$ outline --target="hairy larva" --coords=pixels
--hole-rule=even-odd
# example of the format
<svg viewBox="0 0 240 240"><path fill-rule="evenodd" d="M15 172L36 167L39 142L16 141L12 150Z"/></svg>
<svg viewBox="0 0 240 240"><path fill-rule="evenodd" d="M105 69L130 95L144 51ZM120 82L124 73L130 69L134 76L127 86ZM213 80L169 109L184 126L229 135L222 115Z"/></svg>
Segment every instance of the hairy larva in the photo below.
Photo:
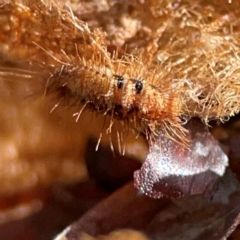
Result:
<svg viewBox="0 0 240 240"><path fill-rule="evenodd" d="M149 83L149 71L145 68L139 62L135 61L128 64L115 60L111 60L111 67L106 67L101 63L82 60L78 65L63 66L56 69L49 79L46 88L47 93L59 91L59 98L64 91L63 98L68 93L74 100L74 104L80 103L84 104L84 108L88 106L104 114L112 114L119 119L129 122L132 122L137 129L145 131L149 137L150 140L157 136L159 131L165 130L169 137L175 138L179 137L184 138L184 130L181 124L180 118L182 108L179 96L175 93L171 87L162 85L162 88L157 87L152 76ZM144 73L148 71L148 75Z"/></svg>

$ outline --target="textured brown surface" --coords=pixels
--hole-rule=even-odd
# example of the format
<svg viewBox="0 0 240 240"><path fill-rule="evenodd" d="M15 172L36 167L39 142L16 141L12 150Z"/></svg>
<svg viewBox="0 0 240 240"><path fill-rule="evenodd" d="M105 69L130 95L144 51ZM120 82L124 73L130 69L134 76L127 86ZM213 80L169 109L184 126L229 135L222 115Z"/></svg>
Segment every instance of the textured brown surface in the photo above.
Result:
<svg viewBox="0 0 240 240"><path fill-rule="evenodd" d="M224 120L239 112L240 106L239 61L240 5L239 1L209 1L205 0L193 1L160 1L156 0L142 1L94 1L11 0L0 2L0 171L0 238L5 240L38 239L50 239L113 191L130 180L133 172L146 157L148 148L143 135L136 140L136 132L131 131L138 128L137 135L143 130L151 134L161 128L165 128L167 134L183 137L182 123L195 115L205 121L213 118ZM210 204L202 211L197 210L189 217L163 209L166 214L160 215L161 221L172 214L178 215L173 222L179 224L176 232L172 231L170 224L165 220L166 232L157 232L155 237L170 233L182 234L185 230L177 219L187 222L189 230L196 224L206 227L204 220L218 223L217 211L221 212L222 236L228 236L238 223L239 199L238 190L232 190L227 207L222 203L217 207ZM221 140L230 159L230 167L239 179L239 123L238 116L224 127L216 125L213 131L217 139ZM139 211L133 207L120 218L114 214L119 205L109 203L104 199L109 212L100 210L97 217L103 219L103 223L109 224L103 213L110 215L114 221L110 223L121 228L130 228L138 225L140 230L146 228L146 221L152 212L141 212L138 222L130 221L128 214L130 210ZM66 81L64 71L75 68L84 72L78 78L68 72L75 81ZM125 91L115 90L117 74L125 78ZM94 106L90 104L90 109L103 113L104 116L87 111L83 107L88 100L94 101ZM135 87L136 79L144 84L140 95L136 94ZM98 145L98 139L109 150L109 145L116 150L114 161L111 151L102 150L102 145ZM120 236L127 238L125 234L141 234L132 230L120 230ZM106 232L95 232L96 236L114 231L109 225ZM117 119L124 119L125 126L111 117L113 112ZM199 201L191 197L185 201L194 204ZM115 239L116 231L103 239ZM125 191L124 202L130 201L130 196ZM99 83L93 88L89 82L95 80ZM158 218L152 226L154 230L159 223ZM238 230L230 239L238 239ZM103 77L105 79L102 90L99 86ZM95 139L93 143L89 149L89 139ZM115 110L106 117L106 110ZM227 188L232 186L234 181L230 179ZM126 157L119 156L118 152L125 153ZM98 146L100 154L94 152ZM216 231L214 225L210 233ZM143 211L151 200L144 205ZM113 91L106 92L108 87ZM89 91L86 96L83 90ZM232 213L228 218L227 211ZM85 238L93 239L86 234ZM50 98L45 97L50 93Z"/></svg>

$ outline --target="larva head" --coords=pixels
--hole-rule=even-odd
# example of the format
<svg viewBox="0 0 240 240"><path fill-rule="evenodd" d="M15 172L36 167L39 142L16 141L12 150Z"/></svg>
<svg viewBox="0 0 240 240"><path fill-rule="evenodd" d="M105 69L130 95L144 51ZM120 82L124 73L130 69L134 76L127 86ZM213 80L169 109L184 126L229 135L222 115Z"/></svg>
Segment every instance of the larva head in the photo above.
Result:
<svg viewBox="0 0 240 240"><path fill-rule="evenodd" d="M143 94L144 91L145 81L140 80L136 79L127 79L123 85L122 88L122 93L121 104L124 110L128 111L135 108L138 109L139 98L141 98Z"/></svg>
<svg viewBox="0 0 240 240"><path fill-rule="evenodd" d="M148 132L150 129L150 136L154 136L153 132L156 133L161 129L166 131L169 136L173 137L173 139L177 137L180 141L187 142L184 129L182 125L180 120L182 107L179 95L172 91L172 88L165 88L167 87L160 88L148 83L148 80L140 80L136 78L129 78L118 75L115 75L115 89L114 93L115 99L116 104L120 106L123 111L123 116L137 121L140 125L145 124Z"/></svg>
<svg viewBox="0 0 240 240"><path fill-rule="evenodd" d="M128 112L132 110L136 110L139 117L143 119L150 120L148 121L155 120L160 121L166 119L174 119L179 116L180 116L181 106L180 102L172 92L166 92L162 91L154 86L150 84L148 84L146 80L141 80L132 78L128 79L124 78L120 76L117 76L117 83L116 81L117 90L115 95L117 100L117 103L120 104L125 111Z"/></svg>

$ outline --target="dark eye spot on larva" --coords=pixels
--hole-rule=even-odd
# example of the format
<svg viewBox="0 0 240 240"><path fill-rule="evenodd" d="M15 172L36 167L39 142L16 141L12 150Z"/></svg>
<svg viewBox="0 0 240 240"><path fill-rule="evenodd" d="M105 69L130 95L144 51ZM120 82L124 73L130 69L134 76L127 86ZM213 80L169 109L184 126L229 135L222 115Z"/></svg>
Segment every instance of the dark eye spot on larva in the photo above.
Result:
<svg viewBox="0 0 240 240"><path fill-rule="evenodd" d="M117 80L117 87L118 89L122 89L123 87L124 82L124 78L121 76L117 75L115 76Z"/></svg>
<svg viewBox="0 0 240 240"><path fill-rule="evenodd" d="M137 94L141 93L141 92L143 88L143 83L141 81L137 80L136 79L135 84L136 93L139 93Z"/></svg>

